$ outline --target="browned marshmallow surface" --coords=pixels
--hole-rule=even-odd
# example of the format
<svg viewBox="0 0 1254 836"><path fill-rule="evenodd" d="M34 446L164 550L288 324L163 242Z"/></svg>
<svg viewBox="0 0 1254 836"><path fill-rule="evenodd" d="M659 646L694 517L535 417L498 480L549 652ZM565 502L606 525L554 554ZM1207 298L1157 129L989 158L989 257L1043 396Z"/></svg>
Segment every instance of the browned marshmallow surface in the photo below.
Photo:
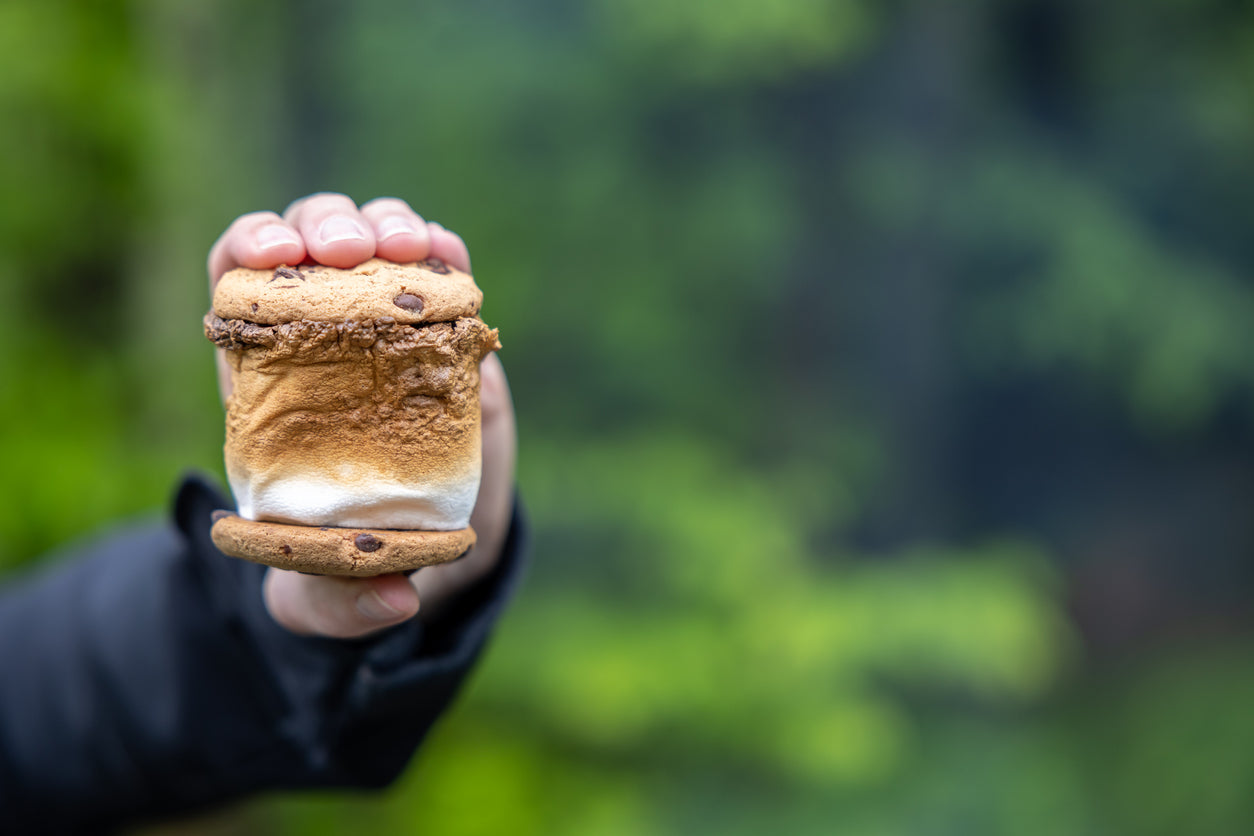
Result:
<svg viewBox="0 0 1254 836"><path fill-rule="evenodd" d="M227 405L226 470L244 518L312 525L359 526L379 528L449 530L466 527L478 486L480 465L479 362L498 345L497 332L476 318L414 326L392 321L334 322L297 321L268 326L209 314L206 318L206 335L227 352L235 387Z"/></svg>

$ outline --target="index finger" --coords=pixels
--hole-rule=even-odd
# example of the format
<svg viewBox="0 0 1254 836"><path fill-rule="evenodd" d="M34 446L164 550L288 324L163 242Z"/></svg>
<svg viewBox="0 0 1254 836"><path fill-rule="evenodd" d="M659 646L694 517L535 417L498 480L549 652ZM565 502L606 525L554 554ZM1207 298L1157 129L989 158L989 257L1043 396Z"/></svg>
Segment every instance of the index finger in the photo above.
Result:
<svg viewBox="0 0 1254 836"><path fill-rule="evenodd" d="M211 247L207 264L211 291L223 274L236 267L265 269L287 264L298 264L305 259L306 251L302 238L295 229L276 213L267 211L244 214L236 219Z"/></svg>

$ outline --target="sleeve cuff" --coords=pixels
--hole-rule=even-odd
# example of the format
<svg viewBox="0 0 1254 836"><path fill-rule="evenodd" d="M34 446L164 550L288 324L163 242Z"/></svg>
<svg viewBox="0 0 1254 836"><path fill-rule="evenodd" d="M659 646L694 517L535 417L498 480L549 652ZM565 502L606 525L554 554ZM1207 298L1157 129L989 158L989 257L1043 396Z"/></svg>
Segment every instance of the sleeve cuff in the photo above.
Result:
<svg viewBox="0 0 1254 836"><path fill-rule="evenodd" d="M366 639L342 640L294 635L273 621L263 603L260 583L266 567L223 556L213 545L209 533L211 512L230 504L201 476L185 479L175 501L175 515L220 615L239 626L241 640L260 663L254 669L268 671L283 699L276 729L302 756L305 774L288 776L278 787L325 786L383 786L395 778L457 691L484 646L493 625L521 580L526 560L527 528L520 504L516 501L501 558L491 572L467 591L438 621L424 624L415 619Z"/></svg>

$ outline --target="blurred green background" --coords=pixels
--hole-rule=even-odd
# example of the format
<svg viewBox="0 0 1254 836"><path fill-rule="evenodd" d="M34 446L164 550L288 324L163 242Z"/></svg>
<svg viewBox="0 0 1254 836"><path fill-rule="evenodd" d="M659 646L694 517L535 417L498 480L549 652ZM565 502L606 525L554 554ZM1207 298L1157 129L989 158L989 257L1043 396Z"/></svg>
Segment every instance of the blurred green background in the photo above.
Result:
<svg viewBox="0 0 1254 836"><path fill-rule="evenodd" d="M1254 831L1254 570L1254 235L1254 7L1232 2L745 0L469 0L462 2L4 2L0 8L0 452L6 475L0 518L0 565L14 571L60 543L166 504L172 483L189 467L221 475L222 416L199 320L207 305L203 261L210 243L234 216L320 190L399 197L467 238L514 388L522 441L519 484L535 525L534 566L470 687L396 787L382 794L271 797L151 833L728 834L1234 834Z"/></svg>

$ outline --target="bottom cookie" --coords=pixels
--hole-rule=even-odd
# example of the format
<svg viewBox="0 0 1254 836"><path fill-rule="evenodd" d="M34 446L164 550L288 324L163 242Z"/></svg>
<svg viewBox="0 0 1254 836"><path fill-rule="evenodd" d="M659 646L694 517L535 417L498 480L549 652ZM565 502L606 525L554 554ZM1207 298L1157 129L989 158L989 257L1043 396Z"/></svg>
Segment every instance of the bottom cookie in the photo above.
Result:
<svg viewBox="0 0 1254 836"><path fill-rule="evenodd" d="M475 532L469 527L455 531L417 531L305 526L247 520L231 512L216 511L210 537L223 554L279 568L314 574L365 577L410 570L455 560L469 551L476 541Z"/></svg>

